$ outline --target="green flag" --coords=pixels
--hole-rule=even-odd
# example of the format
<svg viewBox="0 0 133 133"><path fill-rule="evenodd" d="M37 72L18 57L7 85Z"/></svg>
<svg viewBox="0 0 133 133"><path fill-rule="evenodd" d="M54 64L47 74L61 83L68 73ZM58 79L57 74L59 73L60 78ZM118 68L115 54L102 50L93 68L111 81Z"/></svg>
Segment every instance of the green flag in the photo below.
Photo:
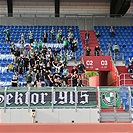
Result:
<svg viewBox="0 0 133 133"><path fill-rule="evenodd" d="M101 108L109 108L116 107L120 107L121 103L121 101L119 92L119 88L100 88L100 96Z"/></svg>

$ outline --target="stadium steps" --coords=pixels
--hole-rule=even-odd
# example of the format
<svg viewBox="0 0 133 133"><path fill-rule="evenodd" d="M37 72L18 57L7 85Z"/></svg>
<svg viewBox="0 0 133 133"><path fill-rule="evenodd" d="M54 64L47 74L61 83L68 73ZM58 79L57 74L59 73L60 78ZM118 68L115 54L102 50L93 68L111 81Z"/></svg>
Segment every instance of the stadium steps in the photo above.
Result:
<svg viewBox="0 0 133 133"><path fill-rule="evenodd" d="M89 46L91 49L91 51L90 55L93 56L94 56L94 50L95 46L101 46L99 44L96 36L94 30L88 30L90 35L89 40ZM85 56L85 52L87 47L85 44L85 33L88 31L86 30L80 30L80 35L82 43L82 46L84 50L84 54ZM99 54L102 55L102 53Z"/></svg>
<svg viewBox="0 0 133 133"><path fill-rule="evenodd" d="M133 80L131 79L129 73L128 75L128 71L126 67L127 66L116 66L117 69L120 76L119 81L120 86L124 86L122 85L127 86L125 85L129 86L127 85L132 86L133 84ZM126 73L126 74L124 78L124 73ZM125 81L124 79L125 78Z"/></svg>
<svg viewBox="0 0 133 133"><path fill-rule="evenodd" d="M115 121L120 122L131 122L132 118L131 120L131 116L129 112L115 112L117 113L113 112L102 112L101 115L100 122L117 122Z"/></svg>

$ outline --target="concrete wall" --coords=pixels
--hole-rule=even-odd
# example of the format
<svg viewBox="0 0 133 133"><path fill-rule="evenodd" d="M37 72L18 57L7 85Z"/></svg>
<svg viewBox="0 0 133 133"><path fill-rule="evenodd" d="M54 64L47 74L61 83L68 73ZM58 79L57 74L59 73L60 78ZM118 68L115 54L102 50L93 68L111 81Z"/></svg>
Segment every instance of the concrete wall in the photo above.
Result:
<svg viewBox="0 0 133 133"><path fill-rule="evenodd" d="M59 18L47 17L30 17L30 16L28 17L14 17L10 18L6 17L0 17L0 25L54 25L58 26L64 25L68 26L72 25L79 26L79 29L82 30L93 29L94 26L108 26L112 25L117 26L132 26L133 24L133 17L127 17L117 18L101 17L80 17L80 16L76 18L74 17ZM29 17L31 18L29 20Z"/></svg>
<svg viewBox="0 0 133 133"><path fill-rule="evenodd" d="M99 117L99 109L78 109L76 113L75 110L76 109L54 109L53 113L51 109L37 109L36 112L36 116L34 120L34 121L38 121L40 123L46 122L51 123L56 122L60 123L64 123L66 122L71 123L73 120L76 123L83 122L98 123ZM31 109L28 113L28 109L7 109L5 113L3 109L1 109L0 112L0 122L3 123L31 123L33 122L33 118L31 116Z"/></svg>
<svg viewBox="0 0 133 133"><path fill-rule="evenodd" d="M99 14L108 13L109 15L110 9L110 0L77 0L71 1L73 0L60 0L60 13L63 14ZM13 0L13 12L16 13L36 14L40 13L45 14L54 14L54 0ZM6 0L0 0L0 13L7 13L7 5ZM132 4L128 12L128 13L132 13L133 8Z"/></svg>

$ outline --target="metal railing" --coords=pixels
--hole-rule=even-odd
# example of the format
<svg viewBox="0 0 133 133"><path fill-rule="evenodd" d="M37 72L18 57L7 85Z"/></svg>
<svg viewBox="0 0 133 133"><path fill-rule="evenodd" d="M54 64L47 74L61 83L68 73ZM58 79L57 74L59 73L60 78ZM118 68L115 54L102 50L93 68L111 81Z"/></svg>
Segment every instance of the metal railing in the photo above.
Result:
<svg viewBox="0 0 133 133"><path fill-rule="evenodd" d="M129 76L132 74L126 73L121 73L119 76L119 86L133 86L133 79Z"/></svg>

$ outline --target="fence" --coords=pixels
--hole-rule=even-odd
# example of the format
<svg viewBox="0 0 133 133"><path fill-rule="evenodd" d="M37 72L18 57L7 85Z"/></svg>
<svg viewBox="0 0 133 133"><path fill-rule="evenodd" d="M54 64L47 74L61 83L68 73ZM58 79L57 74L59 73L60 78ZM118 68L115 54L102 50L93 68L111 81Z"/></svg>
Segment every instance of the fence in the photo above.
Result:
<svg viewBox="0 0 133 133"><path fill-rule="evenodd" d="M96 88L91 87L87 88L79 88L75 87L67 88L57 88L51 87L53 88L4 88L0 90L0 108L6 109L11 108L34 108L51 108L52 110L55 108L75 108L75 110L78 108L84 108L93 107L97 107L97 98L96 96L97 92Z"/></svg>
<svg viewBox="0 0 133 133"><path fill-rule="evenodd" d="M119 75L119 86L133 86L133 79L131 77L132 74L127 73L123 73Z"/></svg>
<svg viewBox="0 0 133 133"><path fill-rule="evenodd" d="M33 108L51 108L52 110L56 108L74 108L75 110L78 108L93 108L97 107L101 110L102 109L108 109L112 108L115 112L118 108L127 111L131 111L131 109L133 105L132 95L133 93L133 89L129 87L75 87L61 88L63 87L57 88L52 87L42 88L29 88L25 87L23 88L1 88L0 91L0 108L6 109L11 108Z"/></svg>

